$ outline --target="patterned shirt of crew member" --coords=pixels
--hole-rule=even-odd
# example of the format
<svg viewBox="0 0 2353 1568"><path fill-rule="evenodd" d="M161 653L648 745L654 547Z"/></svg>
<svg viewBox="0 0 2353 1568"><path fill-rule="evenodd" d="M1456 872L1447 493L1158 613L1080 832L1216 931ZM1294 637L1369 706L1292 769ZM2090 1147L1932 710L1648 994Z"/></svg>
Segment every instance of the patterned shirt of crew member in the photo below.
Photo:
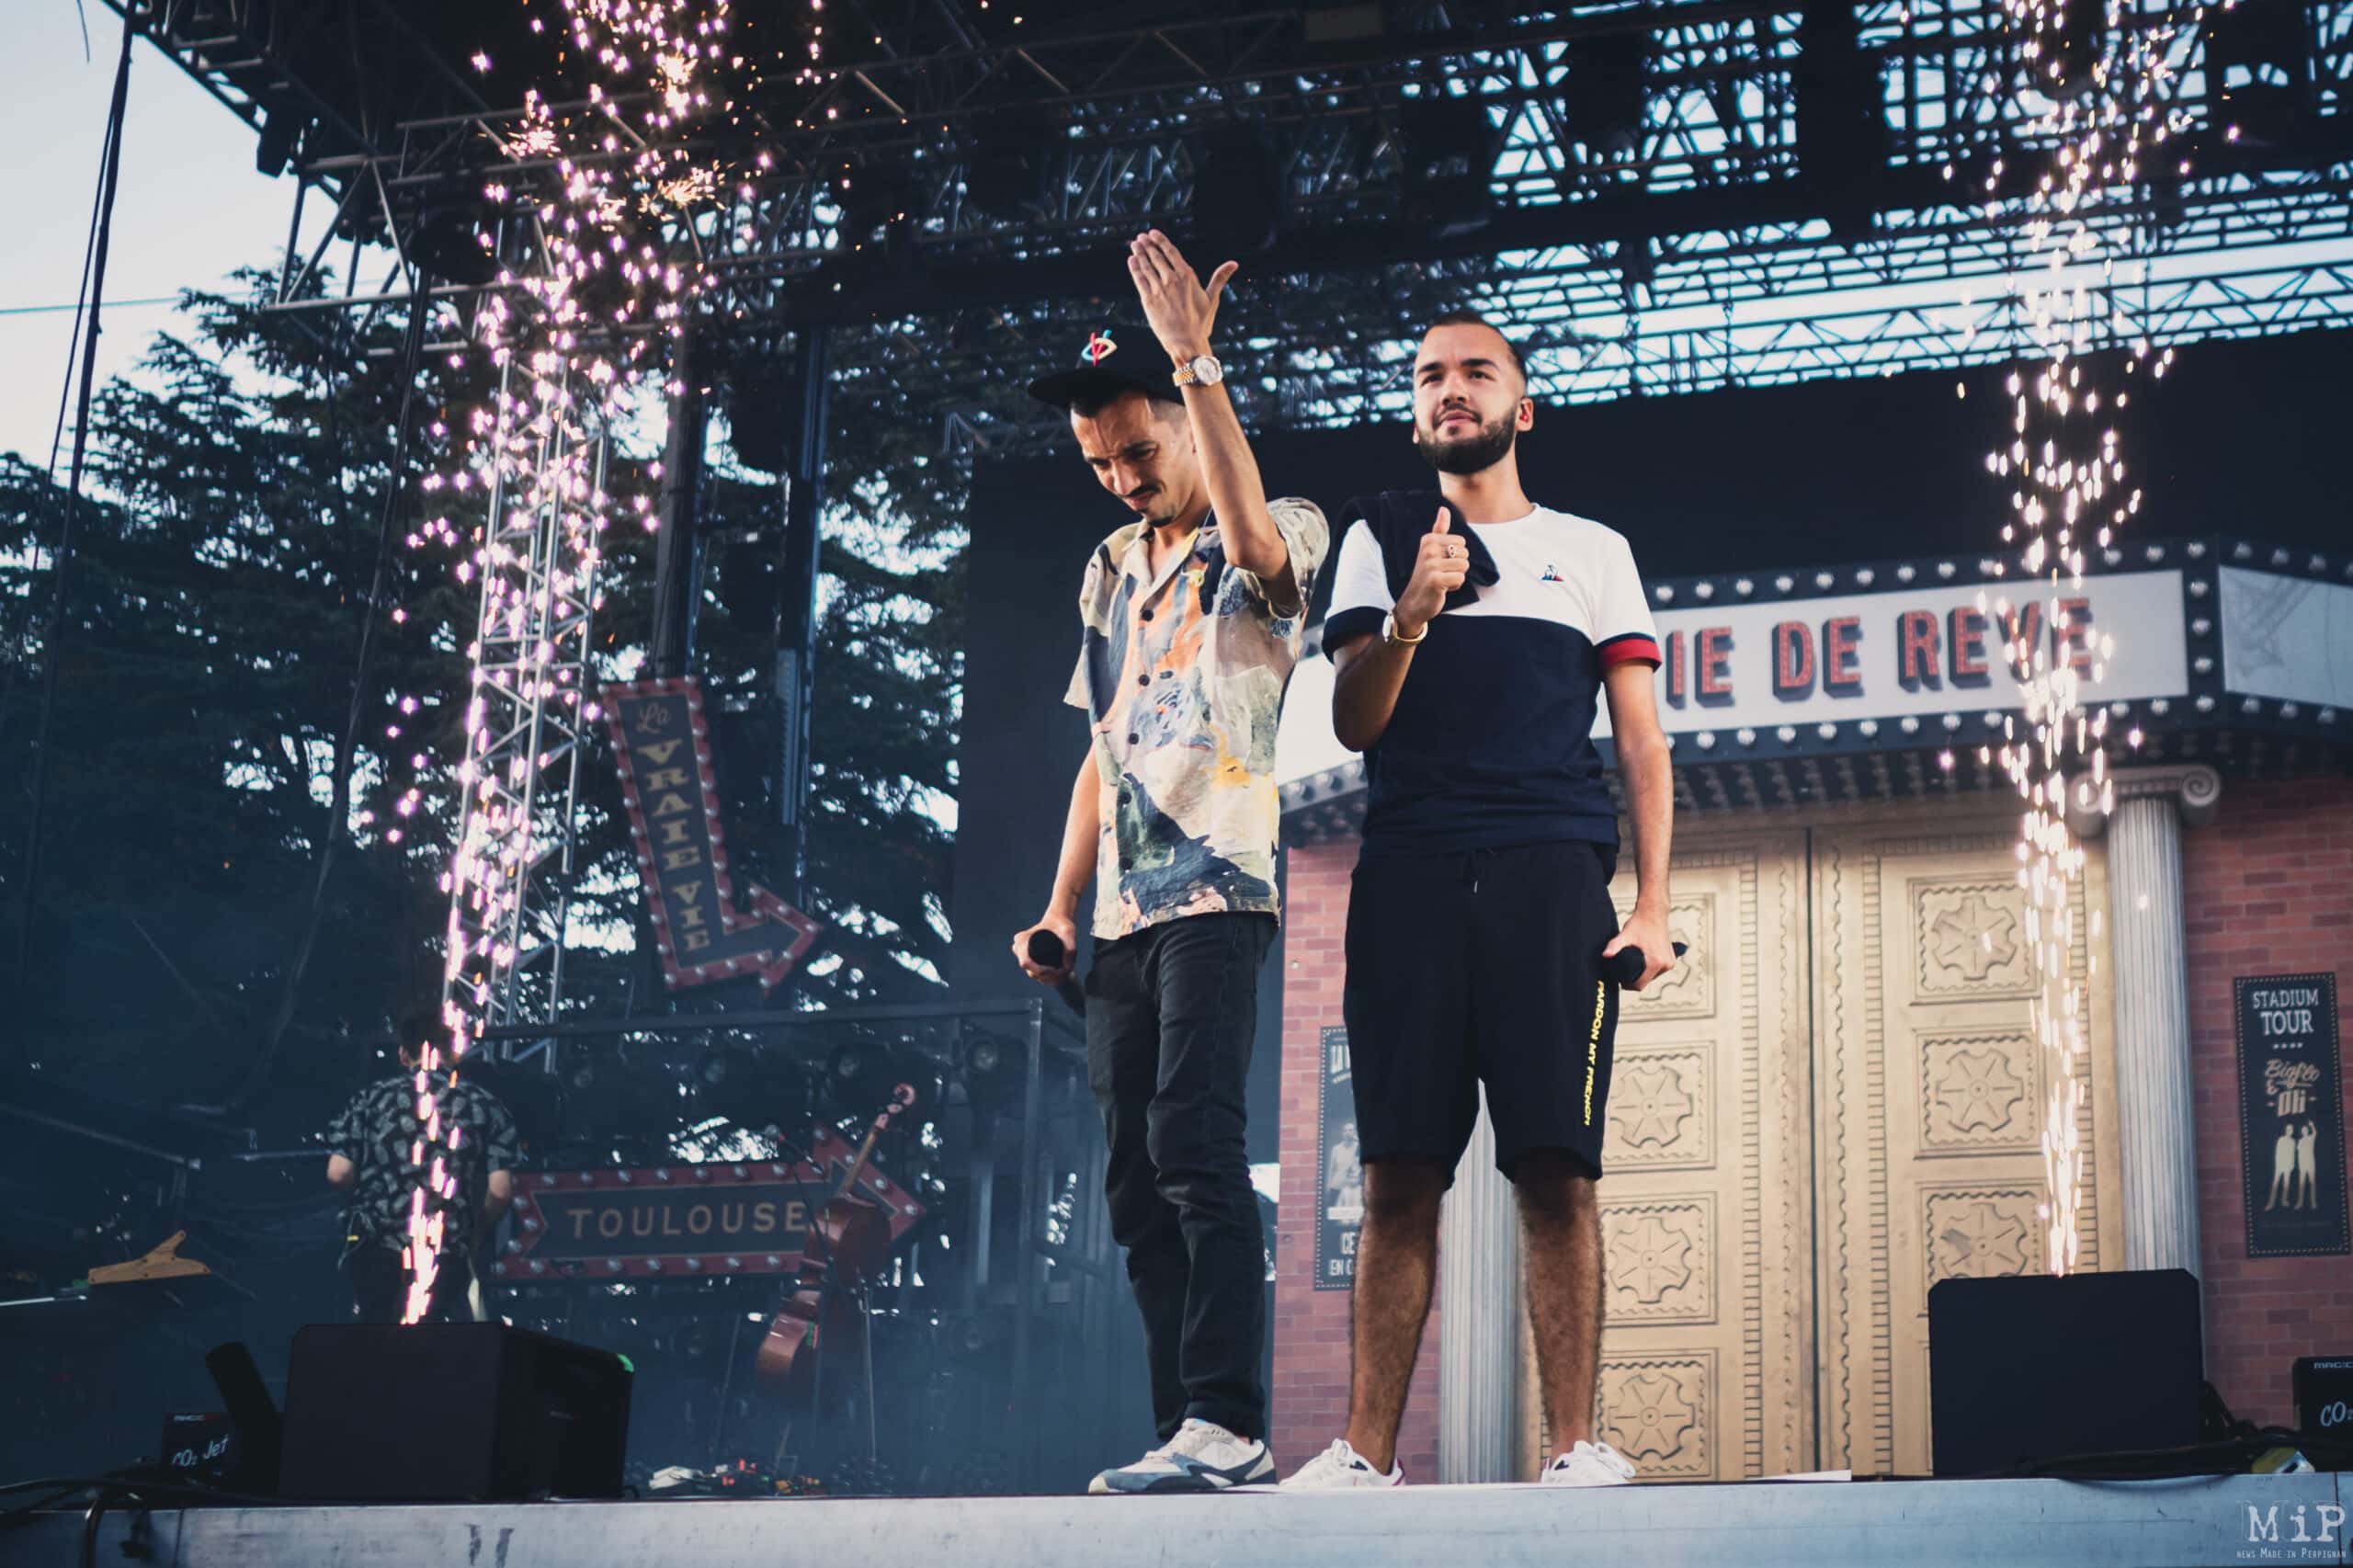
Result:
<svg viewBox="0 0 2353 1568"><path fill-rule="evenodd" d="M349 1233L357 1244L399 1247L406 1243L411 1209L421 1172L411 1159L422 1132L415 1073L406 1073L373 1083L353 1098L329 1130L328 1151L351 1162L357 1169L349 1201ZM490 1172L516 1169L520 1160L519 1140L513 1119L502 1103L481 1085L438 1072L432 1075L433 1091L445 1127L458 1130L453 1160L455 1200L433 1200L446 1213L443 1247L461 1255L473 1249Z"/></svg>
<svg viewBox="0 0 2353 1568"><path fill-rule="evenodd" d="M1151 572L1147 523L1129 524L1108 536L1090 559L1078 598L1085 640L1065 699L1090 715L1099 789L1095 937L1108 941L1164 922L1204 913L1279 913L1274 868L1280 810L1273 770L1282 696L1299 654L1307 601L1329 540L1324 516L1312 501L1284 497L1267 503L1297 583L1299 604L1279 614L1256 575L1229 565L1215 517L1204 518L1189 551Z"/></svg>

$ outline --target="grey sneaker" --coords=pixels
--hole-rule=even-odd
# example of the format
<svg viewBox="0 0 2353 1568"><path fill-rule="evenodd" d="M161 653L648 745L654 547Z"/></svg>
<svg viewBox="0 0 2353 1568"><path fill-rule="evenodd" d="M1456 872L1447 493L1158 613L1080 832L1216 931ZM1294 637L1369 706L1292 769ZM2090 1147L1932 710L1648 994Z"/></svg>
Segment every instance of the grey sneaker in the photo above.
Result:
<svg viewBox="0 0 2353 1568"><path fill-rule="evenodd" d="M1215 1424L1189 1417L1167 1443L1149 1451L1133 1463L1100 1473L1088 1487L1092 1494L1220 1491L1272 1480L1276 1470L1269 1449L1263 1441L1245 1439Z"/></svg>
<svg viewBox="0 0 2353 1568"><path fill-rule="evenodd" d="M1171 1450L1166 1443L1147 1450L1139 1460L1128 1466L1106 1470L1093 1478L1087 1490L1090 1495L1108 1494L1112 1490L1111 1479L1126 1471L1131 1471L1165 1462Z"/></svg>

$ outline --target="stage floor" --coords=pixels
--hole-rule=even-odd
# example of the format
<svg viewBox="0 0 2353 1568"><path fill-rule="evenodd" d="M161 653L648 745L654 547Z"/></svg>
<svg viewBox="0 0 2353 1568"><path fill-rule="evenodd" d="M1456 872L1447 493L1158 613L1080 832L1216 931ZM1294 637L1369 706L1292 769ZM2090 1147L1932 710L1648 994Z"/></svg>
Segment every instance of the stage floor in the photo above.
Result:
<svg viewBox="0 0 2353 1568"><path fill-rule="evenodd" d="M2345 1515L2353 1490L2343 1474L2107 1483L2051 1481L1744 1483L1577 1491L1512 1486L1417 1487L1375 1494L1255 1494L1170 1498L778 1499L157 1512L144 1517L145 1541L131 1540L137 1515L105 1515L94 1557L84 1556L84 1515L56 1515L0 1533L0 1565L45 1568L138 1560L155 1568L584 1568L675 1564L703 1568L1121 1568L1125 1565L1267 1565L1271 1568L1591 1564L1597 1568L1738 1562L1745 1568L1939 1568L1948 1565L2222 1568L2243 1563L2347 1563Z"/></svg>

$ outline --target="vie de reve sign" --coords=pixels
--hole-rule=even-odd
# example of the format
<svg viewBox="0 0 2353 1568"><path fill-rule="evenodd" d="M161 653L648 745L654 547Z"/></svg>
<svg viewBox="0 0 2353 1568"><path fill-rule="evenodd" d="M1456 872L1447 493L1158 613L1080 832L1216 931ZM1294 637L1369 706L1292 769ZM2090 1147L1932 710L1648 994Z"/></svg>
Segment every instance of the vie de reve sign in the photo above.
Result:
<svg viewBox="0 0 2353 1568"><path fill-rule="evenodd" d="M1908 585L1896 589L1762 602L1654 607L1664 663L1656 676L1661 723L1672 733L1873 720L1936 720L1948 713L2016 708L2022 699L2003 652L2013 639L2051 665L2098 678L2095 691L2102 701L2181 696L2189 687L2179 572L2157 571L2089 576L2080 589L2054 597L2029 595L2004 611L2002 597L2013 585ZM1607 734L1606 712L1595 733Z"/></svg>

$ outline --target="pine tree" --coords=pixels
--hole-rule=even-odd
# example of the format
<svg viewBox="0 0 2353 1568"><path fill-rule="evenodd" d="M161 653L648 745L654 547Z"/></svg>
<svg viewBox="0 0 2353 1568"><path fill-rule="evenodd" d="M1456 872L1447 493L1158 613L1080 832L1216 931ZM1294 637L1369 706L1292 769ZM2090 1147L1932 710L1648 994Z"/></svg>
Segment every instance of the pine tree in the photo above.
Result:
<svg viewBox="0 0 2353 1568"><path fill-rule="evenodd" d="M187 295L188 333L160 335L147 358L148 382L108 385L94 411L92 494L83 504L60 656L41 828L46 846L24 1028L30 1057L154 1102L213 1104L253 1077L278 1110L315 1118L366 1074L386 1014L438 983L446 901L438 884L456 832L449 770L460 755L473 598L424 525L438 516L470 534L462 496L420 487L417 474L454 472L466 413L488 393L483 368L428 356L372 676L351 770L350 834L329 881L290 1024L273 1054L268 1039L306 930L392 452L401 387L398 318L359 331L261 309L255 296ZM836 433L816 676L807 906L835 927L839 962L814 965L804 1005L926 989L943 970L961 635L960 475L929 454L938 426L912 409L897 426L847 404ZM39 694L60 489L29 464L0 458L0 822L23 827ZM774 571L775 542L719 532L708 560L702 668L719 708L773 659L756 583ZM631 928L642 904L610 759L600 739L583 776L578 924L609 933ZM597 656L621 671L649 634L652 538L620 522L608 532ZM584 1011L617 1009L634 959L578 953L567 989ZM713 523L778 510L774 487L722 474L706 502ZM25 836L0 840L0 908L19 907ZM607 471L614 493L648 483L642 463L618 452ZM723 776L758 765L742 749L720 758ZM731 823L757 865L759 832Z"/></svg>

